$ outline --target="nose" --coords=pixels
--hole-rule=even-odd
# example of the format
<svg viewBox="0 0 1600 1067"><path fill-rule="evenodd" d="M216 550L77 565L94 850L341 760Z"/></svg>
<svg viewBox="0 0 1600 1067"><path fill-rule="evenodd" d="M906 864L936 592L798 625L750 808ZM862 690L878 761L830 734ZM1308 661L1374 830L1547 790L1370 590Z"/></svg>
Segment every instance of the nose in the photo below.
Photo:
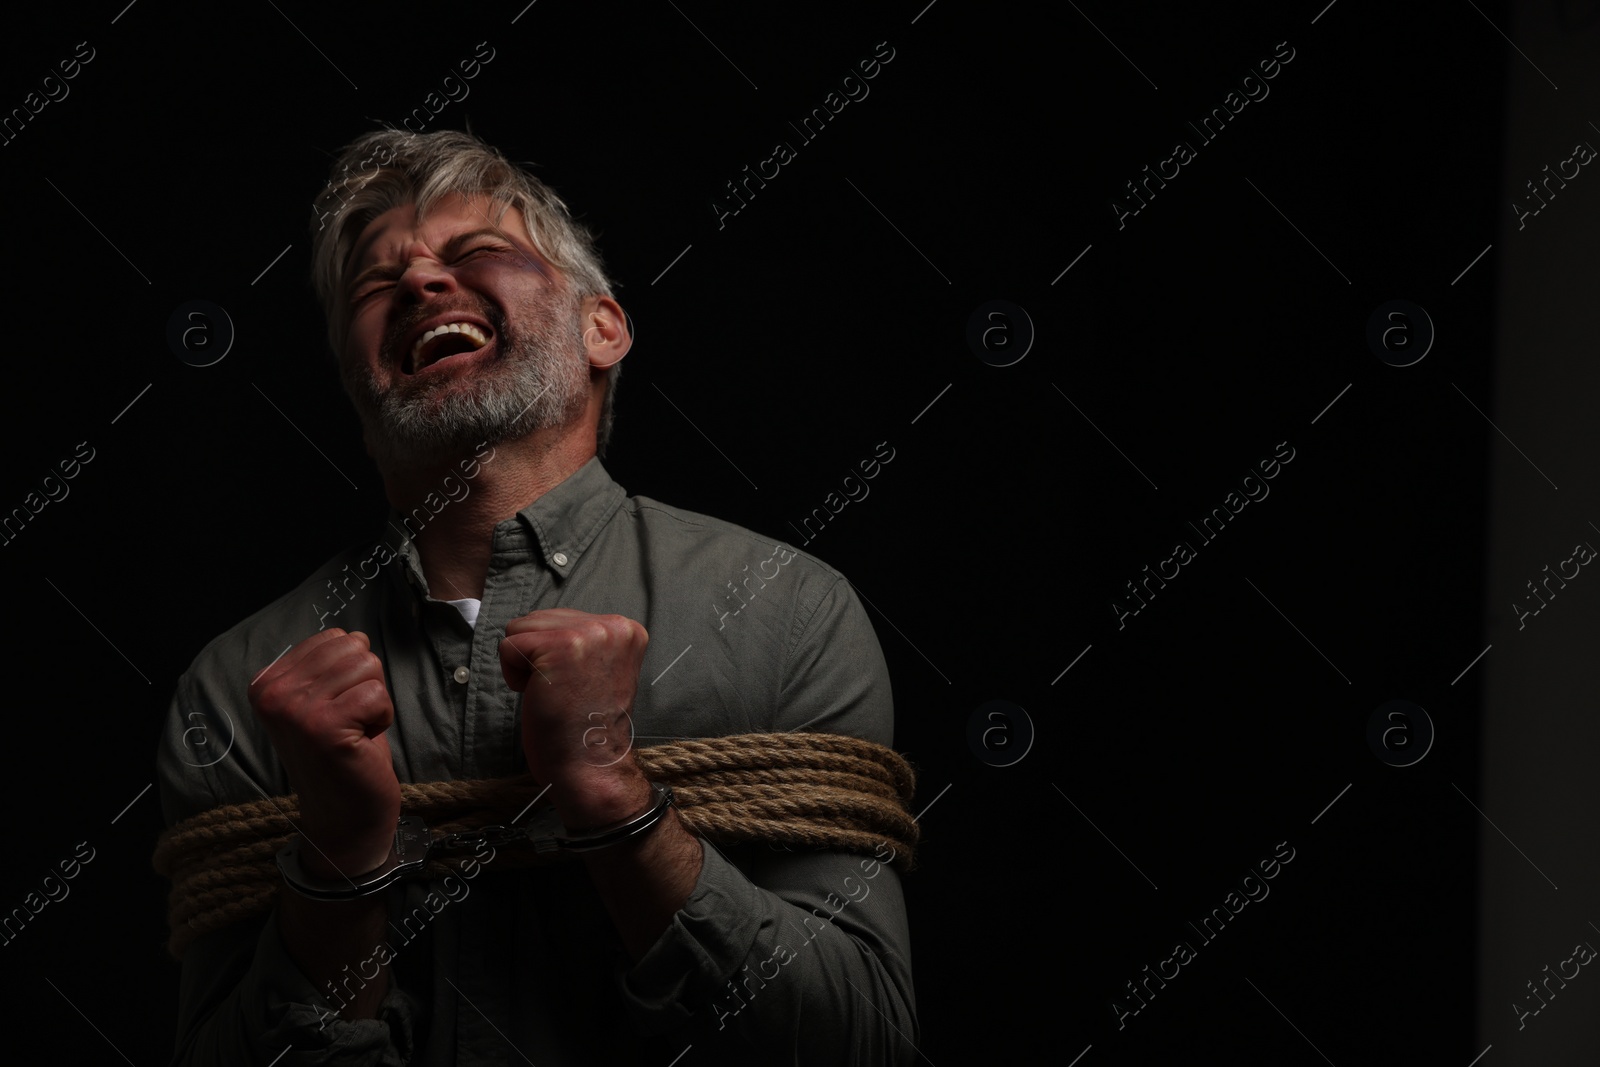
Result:
<svg viewBox="0 0 1600 1067"><path fill-rule="evenodd" d="M448 267L429 256L414 256L409 261L396 283L397 294L403 302L417 303L456 291L458 287L455 277Z"/></svg>

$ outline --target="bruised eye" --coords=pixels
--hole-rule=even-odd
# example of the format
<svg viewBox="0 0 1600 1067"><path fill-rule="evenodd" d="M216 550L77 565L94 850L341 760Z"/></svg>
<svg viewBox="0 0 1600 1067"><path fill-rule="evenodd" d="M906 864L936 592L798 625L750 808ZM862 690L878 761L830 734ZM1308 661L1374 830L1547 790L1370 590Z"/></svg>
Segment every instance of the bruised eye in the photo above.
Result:
<svg viewBox="0 0 1600 1067"><path fill-rule="evenodd" d="M352 305L360 303L375 295L393 287L392 283L379 284L369 283L360 288L349 300Z"/></svg>

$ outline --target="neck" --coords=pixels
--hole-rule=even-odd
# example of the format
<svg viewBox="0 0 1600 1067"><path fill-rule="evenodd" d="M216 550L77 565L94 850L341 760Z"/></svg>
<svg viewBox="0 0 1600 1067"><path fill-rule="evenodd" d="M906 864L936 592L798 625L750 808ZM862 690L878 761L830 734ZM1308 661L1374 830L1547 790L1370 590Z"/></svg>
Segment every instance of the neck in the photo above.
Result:
<svg viewBox="0 0 1600 1067"><path fill-rule="evenodd" d="M536 431L523 438L479 447L474 454L383 473L388 502L403 516L415 516L410 529L422 528L414 537L431 597L438 599L482 599L495 525L513 516L566 479L596 454L592 427L587 437L568 428Z"/></svg>

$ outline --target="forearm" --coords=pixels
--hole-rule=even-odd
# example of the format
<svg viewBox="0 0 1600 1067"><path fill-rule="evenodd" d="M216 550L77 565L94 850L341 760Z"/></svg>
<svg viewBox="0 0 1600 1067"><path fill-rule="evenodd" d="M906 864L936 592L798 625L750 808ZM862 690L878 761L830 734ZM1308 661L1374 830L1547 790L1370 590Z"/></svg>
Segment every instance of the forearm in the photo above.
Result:
<svg viewBox="0 0 1600 1067"><path fill-rule="evenodd" d="M632 962L637 963L671 924L674 916L692 894L704 860L701 841L686 830L673 809L669 809L663 818L643 839L584 854L586 868Z"/></svg>
<svg viewBox="0 0 1600 1067"><path fill-rule="evenodd" d="M286 1067L372 1067L405 1063L410 1056L413 1004L391 988L382 1013L377 1018L346 1021L335 1010L337 1003L312 988L306 975L290 956L276 914L264 919L231 926L198 937L184 954L177 1045L173 1063L185 1067L243 1067L247 1065Z"/></svg>
<svg viewBox="0 0 1600 1067"><path fill-rule="evenodd" d="M761 1054L762 1062L802 1064L846 1062L885 1067L914 1060L917 1029L908 962L870 945L849 929L849 909L858 902L836 897L837 913L828 907L802 908L777 898L770 902L770 928L764 928L746 960L710 1007L718 1032L728 1030Z"/></svg>
<svg viewBox="0 0 1600 1067"><path fill-rule="evenodd" d="M173 1067L218 1067L261 1062L259 1014L245 1002L258 984L248 974L243 979L228 970L228 963L248 954L260 931L255 923L246 937L243 927L226 929L198 939L188 952L181 977L178 1037L172 1061ZM223 986L234 983L224 994Z"/></svg>
<svg viewBox="0 0 1600 1067"><path fill-rule="evenodd" d="M294 829L317 845L301 857L303 870L313 879L332 880L345 871L370 871L388 854L401 804L385 731L393 716L381 668L364 635L325 630L273 659L241 695L236 661L186 673L174 698L173 724L158 751L164 812L170 826L211 808L296 789L300 808ZM193 937L184 951L176 1062L191 1064L347 1065L401 1064L410 1056L415 1003L394 987L375 948L384 941L388 899L381 895L343 903L314 902L279 882L276 905L270 915ZM222 755L197 763L191 736L197 714L202 722L227 722L232 732ZM235 721L219 710L248 701L256 716ZM225 911L232 902L220 899L205 906Z"/></svg>
<svg viewBox="0 0 1600 1067"><path fill-rule="evenodd" d="M683 1037L720 1050L718 1062L776 1064L843 1062L879 1065L898 1064L914 1057L917 1032L903 900L896 874L871 860L833 853L746 855L737 868L708 844L704 877L669 929L626 976L636 1025L649 1029L669 1027L687 1014L697 1022L698 1034Z"/></svg>
<svg viewBox="0 0 1600 1067"><path fill-rule="evenodd" d="M658 823L636 839L581 854L588 873L632 962L637 963L667 928L693 892L701 870L703 853L700 841L684 827L675 809L669 807ZM553 803L565 828L583 832L616 825L647 810L655 798L649 783L630 759L605 775L590 773L574 781L561 781L552 787Z"/></svg>
<svg viewBox="0 0 1600 1067"><path fill-rule="evenodd" d="M387 959L376 947L384 943L387 908L385 895L376 894L351 901L320 901L308 898L285 886L279 892L278 927L287 954L315 989L324 994L342 1019L374 1019L388 989Z"/></svg>

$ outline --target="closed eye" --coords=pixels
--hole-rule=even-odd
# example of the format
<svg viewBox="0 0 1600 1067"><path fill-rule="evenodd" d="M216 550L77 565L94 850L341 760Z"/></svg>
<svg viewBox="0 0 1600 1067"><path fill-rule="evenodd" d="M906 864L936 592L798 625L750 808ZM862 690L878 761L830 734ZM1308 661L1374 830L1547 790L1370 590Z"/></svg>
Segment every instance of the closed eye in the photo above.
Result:
<svg viewBox="0 0 1600 1067"><path fill-rule="evenodd" d="M504 246L493 244L485 244L476 246L465 251L459 256L457 261L470 257L479 253L502 253L508 250Z"/></svg>
<svg viewBox="0 0 1600 1067"><path fill-rule="evenodd" d="M363 284L349 300L352 305L358 304L377 294L394 287L392 281L385 282L378 279L373 280ZM453 262L462 262L480 253L503 254L511 252L510 248L501 244L491 243L484 243L459 252Z"/></svg>

